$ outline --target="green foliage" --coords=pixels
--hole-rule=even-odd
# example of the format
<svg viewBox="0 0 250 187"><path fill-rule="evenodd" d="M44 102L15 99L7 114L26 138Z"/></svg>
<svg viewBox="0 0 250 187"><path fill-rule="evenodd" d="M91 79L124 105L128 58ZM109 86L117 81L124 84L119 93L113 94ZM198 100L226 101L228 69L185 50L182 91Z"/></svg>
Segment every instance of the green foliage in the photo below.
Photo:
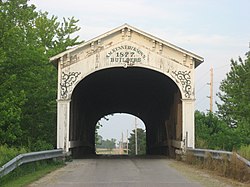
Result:
<svg viewBox="0 0 250 187"><path fill-rule="evenodd" d="M97 134L96 135L95 144L97 145L101 145L101 144L103 140L102 136Z"/></svg>
<svg viewBox="0 0 250 187"><path fill-rule="evenodd" d="M0 82L0 145L7 144L10 146L24 146L29 147L32 151L52 147L56 142L56 100L57 78L57 70L49 62L49 57L63 51L68 47L76 45L78 37L72 37L80 28L76 25L78 21L73 18L65 19L60 23L55 16L49 17L48 12L37 12L35 5L28 5L27 0L8 0L6 1L0 1L0 70L1 77Z"/></svg>
<svg viewBox="0 0 250 187"><path fill-rule="evenodd" d="M38 139L36 142L32 143L32 145L28 146L32 148L32 151L36 151L47 150L52 150L54 148L52 144L47 142L48 141Z"/></svg>
<svg viewBox="0 0 250 187"><path fill-rule="evenodd" d="M0 85L0 90L4 92L0 92L0 114L1 118L0 123L0 142L10 145L14 144L15 143L19 140L22 135L22 132L20 124L22 112L21 109L25 101L25 96L23 91L20 91L19 94L13 92L11 89L9 90L4 89L5 85L10 83L14 78L15 80L15 76L13 76L9 78L11 79Z"/></svg>
<svg viewBox="0 0 250 187"><path fill-rule="evenodd" d="M10 148L5 145L1 145L3 146L0 146L0 166L4 165L6 163L18 155L24 153L28 152L28 150L24 148L18 148L20 149L14 148Z"/></svg>
<svg viewBox="0 0 250 187"><path fill-rule="evenodd" d="M212 113L208 113L206 114L202 112L196 111L195 114L195 124L196 132L195 136L196 140L196 147L199 148L204 148L215 149L233 151L231 150L239 148L241 144L245 141L244 137L242 137L242 134L238 128L232 128L225 123L225 122L220 119L216 115Z"/></svg>
<svg viewBox="0 0 250 187"><path fill-rule="evenodd" d="M100 145L102 141L102 137L98 134L98 130L102 127L102 123L101 125L100 121L98 121L95 128L95 143L98 145Z"/></svg>
<svg viewBox="0 0 250 187"><path fill-rule="evenodd" d="M229 73L227 73L226 79L223 80L220 86L221 92L217 94L222 102L221 104L217 103L218 109L219 109L218 113L221 119L223 119L229 126L234 127L241 128L244 135L248 135L248 138L245 143L250 144L250 105L250 53L247 53L246 57L248 57L244 61L239 57L238 63L236 60L231 59L231 69Z"/></svg>
<svg viewBox="0 0 250 187"><path fill-rule="evenodd" d="M100 145L103 139L101 138L103 137L98 134L98 130L104 125L101 124L101 120L103 119L107 121L110 119L107 117L112 116L114 115L112 114L108 114L110 115L105 116L98 121L95 127L95 143L96 145Z"/></svg>
<svg viewBox="0 0 250 187"><path fill-rule="evenodd" d="M196 147L204 148L217 149L222 149L230 151L234 150L243 149L247 149L244 145L250 146L250 93L250 53L247 53L245 62L240 57L238 62L231 59L231 69L229 73L227 73L226 79L223 80L220 87L221 92L217 94L223 103L217 103L218 108L218 112L216 115L211 113L206 114L198 111L197 110L195 114L196 132ZM243 146L244 148L239 148Z"/></svg>
<svg viewBox="0 0 250 187"><path fill-rule="evenodd" d="M238 154L247 159L250 160L250 145L242 145L237 152L238 152Z"/></svg>
<svg viewBox="0 0 250 187"><path fill-rule="evenodd" d="M46 160L42 160L44 161L39 161L26 164L22 165L13 171L2 178L1 177L1 181L0 186L5 187L15 187L26 186L31 183L38 180L40 178L44 176L50 172L64 166L64 164L62 161Z"/></svg>
<svg viewBox="0 0 250 187"><path fill-rule="evenodd" d="M138 128L137 131L137 149L138 155L145 155L146 153L146 134L145 130L144 130L140 128ZM135 155L135 130L133 130L131 134L130 134L128 147L129 147L129 155Z"/></svg>
<svg viewBox="0 0 250 187"><path fill-rule="evenodd" d="M96 148L104 148L110 150L114 149L116 146L116 140L112 138L111 140L107 139L108 140L101 140L101 143L96 145Z"/></svg>

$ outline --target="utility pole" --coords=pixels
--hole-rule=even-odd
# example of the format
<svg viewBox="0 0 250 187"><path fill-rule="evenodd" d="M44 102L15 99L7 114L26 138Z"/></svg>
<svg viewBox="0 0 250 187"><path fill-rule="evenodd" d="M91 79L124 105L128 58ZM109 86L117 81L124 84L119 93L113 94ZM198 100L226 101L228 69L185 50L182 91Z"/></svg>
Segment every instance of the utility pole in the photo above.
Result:
<svg viewBox="0 0 250 187"><path fill-rule="evenodd" d="M139 154L138 153L137 146L137 119L135 116L135 155Z"/></svg>
<svg viewBox="0 0 250 187"><path fill-rule="evenodd" d="M210 88L210 94L209 99L210 97L210 111L212 114L213 110L213 69L211 66L210 73L210 84L209 82Z"/></svg>
<svg viewBox="0 0 250 187"><path fill-rule="evenodd" d="M128 153L128 128L127 131L127 143L126 141L127 147L127 155Z"/></svg>
<svg viewBox="0 0 250 187"><path fill-rule="evenodd" d="M123 154L123 133L122 131L122 135L121 148L121 154Z"/></svg>

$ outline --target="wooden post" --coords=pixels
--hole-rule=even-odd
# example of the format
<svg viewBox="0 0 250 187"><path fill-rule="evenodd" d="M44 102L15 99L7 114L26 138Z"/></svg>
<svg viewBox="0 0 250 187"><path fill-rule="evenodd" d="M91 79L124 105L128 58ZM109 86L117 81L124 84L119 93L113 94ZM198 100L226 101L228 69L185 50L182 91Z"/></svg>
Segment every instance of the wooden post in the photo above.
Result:
<svg viewBox="0 0 250 187"><path fill-rule="evenodd" d="M209 96L210 100L210 111L212 114L213 110L213 69L211 66L210 73L210 98Z"/></svg>

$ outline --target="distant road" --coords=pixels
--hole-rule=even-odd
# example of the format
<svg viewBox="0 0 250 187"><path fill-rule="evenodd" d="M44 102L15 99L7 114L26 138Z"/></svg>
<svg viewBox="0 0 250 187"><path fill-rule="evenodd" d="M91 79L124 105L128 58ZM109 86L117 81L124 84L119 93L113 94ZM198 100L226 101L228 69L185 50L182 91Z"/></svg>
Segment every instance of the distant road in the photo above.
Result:
<svg viewBox="0 0 250 187"><path fill-rule="evenodd" d="M91 187L145 187L198 187L203 186L196 182L191 181L183 176L180 172L170 166L171 160L164 158L153 157L149 158L137 158L113 159L109 158L89 159L74 160L74 161L69 163L64 167L56 171L51 173L45 177L29 186L64 187L68 186Z"/></svg>

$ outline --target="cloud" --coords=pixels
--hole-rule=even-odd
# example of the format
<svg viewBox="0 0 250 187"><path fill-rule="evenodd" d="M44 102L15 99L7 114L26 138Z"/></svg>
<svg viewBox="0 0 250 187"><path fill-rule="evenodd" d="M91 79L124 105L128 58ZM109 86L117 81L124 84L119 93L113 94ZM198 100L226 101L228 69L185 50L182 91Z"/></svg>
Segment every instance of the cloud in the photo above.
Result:
<svg viewBox="0 0 250 187"><path fill-rule="evenodd" d="M148 15L155 17L155 18L169 15L166 11L160 9L156 6L152 6L144 0L107 0L103 1L95 0L86 1L78 0L74 0L70 2L70 4L68 0L42 0L44 1L36 0L31 0L30 3L39 4L39 9L47 10L52 9L62 12L66 14L80 14L88 16L88 15L92 15L96 17L96 19L101 19L111 17L114 19L122 17L126 17L130 19L134 19L134 18L138 19L139 17L144 18Z"/></svg>

